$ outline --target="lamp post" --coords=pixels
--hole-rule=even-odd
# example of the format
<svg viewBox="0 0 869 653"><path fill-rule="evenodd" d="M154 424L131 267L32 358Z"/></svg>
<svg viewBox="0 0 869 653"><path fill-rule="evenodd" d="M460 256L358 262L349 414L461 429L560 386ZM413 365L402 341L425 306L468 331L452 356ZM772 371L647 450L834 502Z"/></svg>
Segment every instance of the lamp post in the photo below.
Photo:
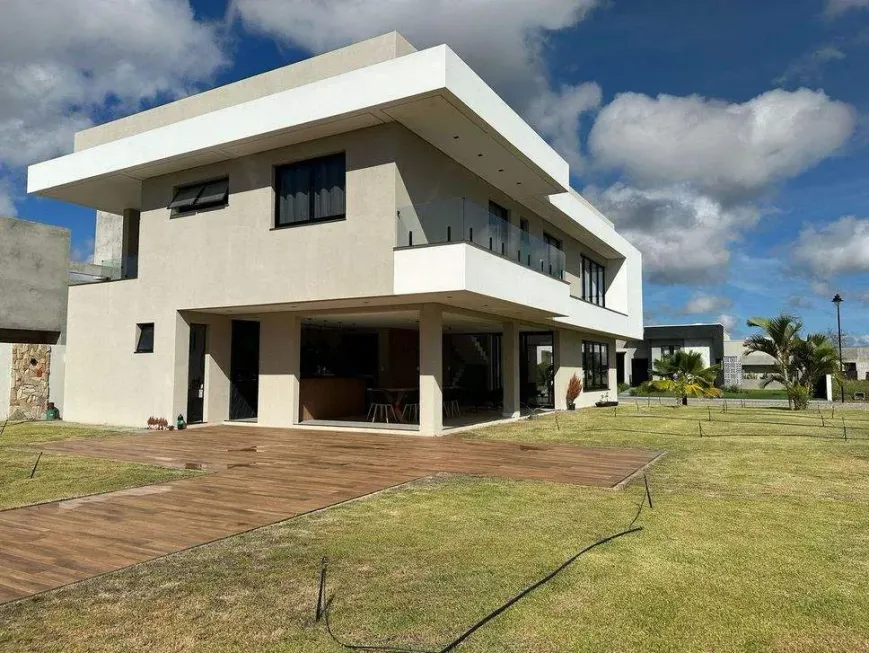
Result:
<svg viewBox="0 0 869 653"><path fill-rule="evenodd" d="M842 350L842 339L841 316L840 306L843 300L838 292L831 301L836 305L837 315L838 337L838 344L840 360L840 372L841 376L840 381L841 401L844 405L845 401L844 376L844 364Z"/></svg>

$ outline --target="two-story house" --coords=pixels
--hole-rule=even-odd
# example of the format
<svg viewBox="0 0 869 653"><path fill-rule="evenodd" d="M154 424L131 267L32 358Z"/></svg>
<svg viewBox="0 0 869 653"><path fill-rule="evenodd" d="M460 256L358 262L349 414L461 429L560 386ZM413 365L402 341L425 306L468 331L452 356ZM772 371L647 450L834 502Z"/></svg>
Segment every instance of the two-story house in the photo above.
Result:
<svg viewBox="0 0 869 653"><path fill-rule="evenodd" d="M29 167L28 191L119 215L119 260L94 262L118 267L114 280L72 287L69 294L65 417L73 421L143 425L150 415L216 423L234 419L266 426L378 424L436 434L448 426L496 416L517 416L522 405L564 408L566 383L576 373L585 383L578 405L589 405L607 391L615 395L615 339L642 338L641 257L604 216L571 188L569 165L446 45L418 51L395 32L76 133L74 153Z"/></svg>

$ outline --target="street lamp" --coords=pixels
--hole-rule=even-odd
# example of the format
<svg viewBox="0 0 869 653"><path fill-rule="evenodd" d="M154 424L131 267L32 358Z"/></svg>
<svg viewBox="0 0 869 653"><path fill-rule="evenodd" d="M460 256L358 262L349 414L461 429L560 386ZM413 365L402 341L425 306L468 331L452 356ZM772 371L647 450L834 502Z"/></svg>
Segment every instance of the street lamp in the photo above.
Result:
<svg viewBox="0 0 869 653"><path fill-rule="evenodd" d="M838 292L831 301L836 305L837 314L838 336L838 342L840 361L840 370L841 376L840 381L841 397L841 401L844 405L845 401L844 376L844 364L842 350L842 339L841 316L840 306L843 300Z"/></svg>

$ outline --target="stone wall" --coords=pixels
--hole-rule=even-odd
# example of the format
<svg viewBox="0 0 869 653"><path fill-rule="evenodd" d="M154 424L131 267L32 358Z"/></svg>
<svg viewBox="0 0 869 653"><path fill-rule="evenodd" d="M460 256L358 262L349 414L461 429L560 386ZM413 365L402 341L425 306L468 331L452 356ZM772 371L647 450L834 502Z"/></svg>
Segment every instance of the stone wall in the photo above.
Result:
<svg viewBox="0 0 869 653"><path fill-rule="evenodd" d="M10 395L9 396L9 420L43 419L49 398L49 383L51 351L49 345L15 344L12 350Z"/></svg>

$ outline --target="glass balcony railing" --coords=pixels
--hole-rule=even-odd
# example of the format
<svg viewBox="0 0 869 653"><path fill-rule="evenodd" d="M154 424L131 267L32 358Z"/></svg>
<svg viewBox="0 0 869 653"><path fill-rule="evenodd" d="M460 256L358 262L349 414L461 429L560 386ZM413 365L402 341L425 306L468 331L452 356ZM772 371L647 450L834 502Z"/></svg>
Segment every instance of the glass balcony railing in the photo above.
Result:
<svg viewBox="0 0 869 653"><path fill-rule="evenodd" d="M561 280L566 266L564 252L541 239L522 230L500 217L493 214L485 207L461 197L402 207L397 212L396 247L411 247L458 242L470 243L522 265Z"/></svg>
<svg viewBox="0 0 869 653"><path fill-rule="evenodd" d="M138 256L124 256L119 259L114 259L102 260L94 263L102 268L104 280L111 280L130 279L137 278L138 270Z"/></svg>

